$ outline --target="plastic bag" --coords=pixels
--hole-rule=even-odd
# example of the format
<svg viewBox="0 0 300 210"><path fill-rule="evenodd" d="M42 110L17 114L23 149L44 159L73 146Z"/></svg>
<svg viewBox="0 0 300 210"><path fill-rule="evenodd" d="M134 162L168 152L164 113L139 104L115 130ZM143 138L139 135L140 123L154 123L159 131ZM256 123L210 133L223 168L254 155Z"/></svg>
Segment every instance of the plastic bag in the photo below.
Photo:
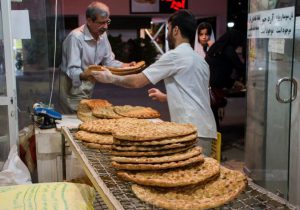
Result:
<svg viewBox="0 0 300 210"><path fill-rule="evenodd" d="M20 184L31 184L31 178L30 173L26 166L21 160L18 155L17 147L15 144L11 149L7 159L0 174L0 186L4 186Z"/></svg>

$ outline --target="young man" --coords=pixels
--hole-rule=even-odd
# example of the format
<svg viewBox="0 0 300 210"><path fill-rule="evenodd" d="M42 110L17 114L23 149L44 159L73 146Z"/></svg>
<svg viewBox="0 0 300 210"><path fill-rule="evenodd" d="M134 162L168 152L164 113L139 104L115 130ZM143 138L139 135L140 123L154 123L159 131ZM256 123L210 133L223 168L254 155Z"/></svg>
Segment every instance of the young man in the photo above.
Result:
<svg viewBox="0 0 300 210"><path fill-rule="evenodd" d="M91 75L85 72L89 65L97 65L101 63L102 65L118 67L124 67L134 65L136 62L128 63L123 63L115 59L115 57L111 49L110 43L109 43L106 32L110 23L109 15L110 15L108 6L100 2L95 1L88 6L86 12L86 23L78 28L74 29L66 38L63 43L63 54L61 68L62 71L60 85L61 83L61 101L65 106L66 112L77 111L77 106L81 99L87 99L91 97L94 86L94 82L89 81Z"/></svg>
<svg viewBox="0 0 300 210"><path fill-rule="evenodd" d="M128 88L140 88L150 83L155 84L163 79L166 87L167 95L163 95L160 101L167 100L170 112L171 121L182 123L192 123L197 126L200 145L204 148L204 153L209 156L211 148L211 140L216 138L216 127L213 115L210 106L208 87L209 87L209 68L206 62L192 49L196 28L196 21L193 15L188 10L179 10L170 17L168 21L168 38L169 46L171 50L161 56L161 58L142 72L138 74L125 76L120 76L112 75L109 71L95 72L92 73L97 82L110 83ZM155 95L159 98L161 96Z"/></svg>

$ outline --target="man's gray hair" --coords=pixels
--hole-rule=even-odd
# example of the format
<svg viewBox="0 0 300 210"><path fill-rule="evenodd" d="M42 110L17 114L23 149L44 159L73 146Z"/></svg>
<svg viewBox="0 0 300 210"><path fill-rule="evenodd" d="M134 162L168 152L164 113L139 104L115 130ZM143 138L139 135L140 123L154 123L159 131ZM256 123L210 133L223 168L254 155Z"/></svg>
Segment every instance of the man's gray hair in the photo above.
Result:
<svg viewBox="0 0 300 210"><path fill-rule="evenodd" d="M94 2L93 2L87 7L86 14L86 18L91 18L93 22L94 21L97 20L97 16L104 17L104 18L109 17L109 11L108 7L104 4L100 2L96 1Z"/></svg>

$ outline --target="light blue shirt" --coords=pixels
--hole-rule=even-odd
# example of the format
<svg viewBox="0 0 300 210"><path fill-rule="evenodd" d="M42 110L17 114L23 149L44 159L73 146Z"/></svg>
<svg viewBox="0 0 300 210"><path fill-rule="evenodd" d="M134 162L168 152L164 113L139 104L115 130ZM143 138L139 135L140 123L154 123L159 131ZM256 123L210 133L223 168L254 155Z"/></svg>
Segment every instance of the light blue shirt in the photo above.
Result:
<svg viewBox="0 0 300 210"><path fill-rule="evenodd" d="M63 43L62 61L61 68L67 78L63 78L62 89L62 98L66 103L72 110L76 110L78 104L81 99L86 99L91 97L94 86L94 83L87 81L80 81L80 73L87 69L89 65L96 65L100 64L108 66L120 67L122 64L122 62L116 60L107 37L106 33L100 36L98 40L95 40L89 31L87 25L82 25L82 26L73 30L66 38Z"/></svg>
<svg viewBox="0 0 300 210"><path fill-rule="evenodd" d="M171 50L166 53L156 62L143 71L144 75L149 79L152 84L155 84L164 78L167 94L168 105L170 111L171 121L182 123L192 123L197 127L198 135L199 137L210 138L216 138L217 136L216 126L213 114L210 106L209 89L209 67L205 60L196 53L188 43L182 43L173 50Z"/></svg>

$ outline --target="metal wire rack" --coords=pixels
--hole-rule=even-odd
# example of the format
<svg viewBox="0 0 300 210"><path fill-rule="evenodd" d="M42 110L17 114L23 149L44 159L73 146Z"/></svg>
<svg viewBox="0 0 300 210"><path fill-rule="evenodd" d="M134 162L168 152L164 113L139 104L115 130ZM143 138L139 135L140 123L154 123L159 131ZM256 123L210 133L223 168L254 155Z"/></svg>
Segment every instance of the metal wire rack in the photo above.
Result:
<svg viewBox="0 0 300 210"><path fill-rule="evenodd" d="M96 194L96 198L94 202L94 209L97 210L109 210L109 209L102 199L98 193Z"/></svg>
<svg viewBox="0 0 300 210"><path fill-rule="evenodd" d="M76 140L73 135L74 129L71 133L65 126L62 130L63 139L66 138L73 151L77 154L83 165L87 174L100 195L102 197L95 200L99 207L94 209L104 209L147 210L149 209L154 210L161 210L161 209L148 204L138 199L131 190L131 183L122 180L117 177L115 171L111 166L110 156L108 152L88 148L80 141ZM217 209L228 210L226 209L238 210L242 209L261 210L259 209L268 210L274 210L272 209L284 210L297 209L285 200L250 181L249 182L247 188L237 199Z"/></svg>

